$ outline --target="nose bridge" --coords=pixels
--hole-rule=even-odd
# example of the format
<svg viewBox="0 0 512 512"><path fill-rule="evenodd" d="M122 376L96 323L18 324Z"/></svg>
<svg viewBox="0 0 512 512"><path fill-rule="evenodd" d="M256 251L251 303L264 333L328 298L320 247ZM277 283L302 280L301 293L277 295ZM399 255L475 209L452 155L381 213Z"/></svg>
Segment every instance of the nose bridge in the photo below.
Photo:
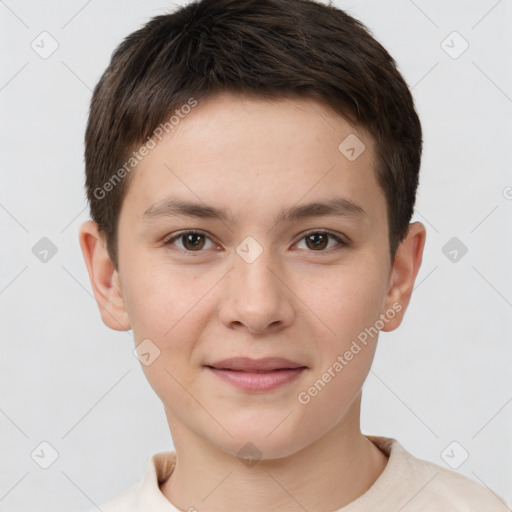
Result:
<svg viewBox="0 0 512 512"><path fill-rule="evenodd" d="M223 301L222 314L222 319L225 324L242 323L252 332L260 332L275 323L284 324L289 322L293 313L286 291L286 287L277 276L282 273L270 249L264 247L251 237L247 237L237 248L229 278L229 288Z"/></svg>
<svg viewBox="0 0 512 512"><path fill-rule="evenodd" d="M274 292L279 292L280 286L276 279L275 259L272 254L271 250L267 247L265 248L252 237L247 237L236 249L236 255L234 259L231 281L234 292L238 294L241 292L248 299L247 302L258 299L258 295L263 294L269 301L274 294Z"/></svg>

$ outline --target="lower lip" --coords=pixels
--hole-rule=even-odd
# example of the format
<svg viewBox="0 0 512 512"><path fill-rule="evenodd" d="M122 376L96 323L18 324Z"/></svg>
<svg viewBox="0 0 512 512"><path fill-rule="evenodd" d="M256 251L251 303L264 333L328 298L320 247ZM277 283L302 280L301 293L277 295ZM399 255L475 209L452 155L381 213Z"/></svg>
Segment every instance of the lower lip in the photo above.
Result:
<svg viewBox="0 0 512 512"><path fill-rule="evenodd" d="M296 379L306 368L283 369L264 373L254 373L230 370L222 370L208 367L208 369L214 373L220 378L229 383L243 390L250 391L271 391L279 387Z"/></svg>

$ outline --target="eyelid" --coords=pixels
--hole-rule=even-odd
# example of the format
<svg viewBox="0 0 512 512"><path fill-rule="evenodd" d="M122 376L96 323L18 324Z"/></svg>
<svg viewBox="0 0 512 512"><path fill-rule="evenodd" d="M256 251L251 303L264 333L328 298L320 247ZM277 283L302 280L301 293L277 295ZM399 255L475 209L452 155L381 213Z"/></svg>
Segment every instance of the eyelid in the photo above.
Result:
<svg viewBox="0 0 512 512"><path fill-rule="evenodd" d="M323 234L327 234L336 239L341 243L347 245L351 243L349 239L344 234L340 233L327 229L318 228L316 229L312 229L300 234L299 237L300 237L299 241L309 235L317 233Z"/></svg>

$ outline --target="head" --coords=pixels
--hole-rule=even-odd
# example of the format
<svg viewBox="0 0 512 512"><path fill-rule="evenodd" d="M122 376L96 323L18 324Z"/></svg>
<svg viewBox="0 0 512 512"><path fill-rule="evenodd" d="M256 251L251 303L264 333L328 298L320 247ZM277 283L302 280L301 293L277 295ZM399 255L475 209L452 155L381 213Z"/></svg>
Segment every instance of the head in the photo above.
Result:
<svg viewBox="0 0 512 512"><path fill-rule="evenodd" d="M202 0L157 17L126 38L114 54L93 95L85 140L86 186L92 220L81 225L80 241L103 320L111 329L133 330L136 345L143 343L151 363L142 365L148 380L163 401L171 428L185 428L233 454L249 439L269 458L283 456L310 445L356 412L361 387L371 366L379 331L395 330L402 320L421 261L426 229L419 223L410 224L415 201L422 146L421 126L409 91L392 58L363 25L339 9L307 0ZM285 357L306 367L296 379L270 392L246 393L221 380L207 368L223 358L240 357ZM272 436L267 435L292 407L297 411Z"/></svg>

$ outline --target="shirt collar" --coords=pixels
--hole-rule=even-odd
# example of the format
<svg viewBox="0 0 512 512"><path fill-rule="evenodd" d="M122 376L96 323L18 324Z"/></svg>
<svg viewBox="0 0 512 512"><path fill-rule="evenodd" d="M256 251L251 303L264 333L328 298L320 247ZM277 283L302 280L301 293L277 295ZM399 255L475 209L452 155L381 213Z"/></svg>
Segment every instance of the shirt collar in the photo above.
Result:
<svg viewBox="0 0 512 512"><path fill-rule="evenodd" d="M176 462L176 453L173 451L157 452L149 459L144 476L140 484L137 508L142 512L180 512L164 495L161 491L159 485L168 479L174 469Z"/></svg>

